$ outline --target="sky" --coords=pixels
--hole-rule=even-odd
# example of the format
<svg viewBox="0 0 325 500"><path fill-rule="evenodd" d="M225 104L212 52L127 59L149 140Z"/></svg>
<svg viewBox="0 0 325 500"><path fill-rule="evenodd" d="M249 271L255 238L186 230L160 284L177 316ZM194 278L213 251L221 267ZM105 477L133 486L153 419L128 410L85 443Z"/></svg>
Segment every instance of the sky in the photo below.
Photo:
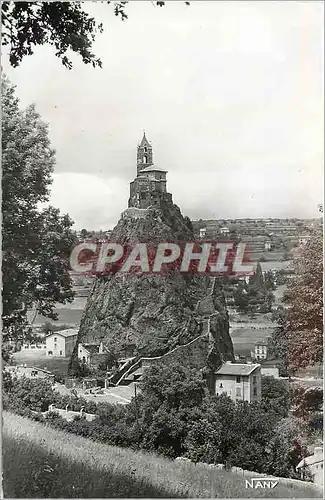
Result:
<svg viewBox="0 0 325 500"><path fill-rule="evenodd" d="M221 2L194 1L187 7L184 2L169 2L162 9L149 1L132 2L127 6L128 20L123 22L113 15L112 7L104 3L85 2L85 9L103 25L105 31L97 37L92 49L103 62L103 69L86 66L77 55L72 54L73 69L69 71L61 63L51 46L36 47L33 55L26 57L18 68L11 68L5 55L2 60L3 69L17 88L22 107L34 103L43 120L48 123L51 142L56 151L56 162L50 203L71 216L77 229L113 229L127 205L130 183L136 175L136 148L144 132L154 148L154 164L167 170L167 186L184 215L195 218L319 217L317 206L323 199L323 2L302 2Z"/></svg>

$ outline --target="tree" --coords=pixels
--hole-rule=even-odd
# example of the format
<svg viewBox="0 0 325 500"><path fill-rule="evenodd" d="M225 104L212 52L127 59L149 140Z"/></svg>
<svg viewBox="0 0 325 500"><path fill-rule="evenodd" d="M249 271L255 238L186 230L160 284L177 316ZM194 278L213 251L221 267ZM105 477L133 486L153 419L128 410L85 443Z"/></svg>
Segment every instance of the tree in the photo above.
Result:
<svg viewBox="0 0 325 500"><path fill-rule="evenodd" d="M103 32L103 26L85 12L82 8L82 2L2 2L2 45L9 48L9 61L14 68L20 64L24 56L33 54L34 47L38 45L51 44L56 50L56 56L60 58L64 67L72 69L72 62L67 56L68 51L71 50L79 55L85 64L90 64L94 67L102 66L102 61L92 53L92 44L97 34ZM124 20L128 17L125 11L127 1L113 2L107 0L106 4L113 4L114 14ZM155 5L162 6L166 3L157 1Z"/></svg>
<svg viewBox="0 0 325 500"><path fill-rule="evenodd" d="M303 458L308 455L307 449L302 444L303 435L305 430L299 421L290 417L280 420L274 430L268 446L268 469L269 473L278 476L296 478L300 478L296 471L296 467Z"/></svg>
<svg viewBox="0 0 325 500"><path fill-rule="evenodd" d="M196 370L192 370L175 363L170 365L154 365L146 370L140 385L143 395L147 400L152 399L158 409L162 403L166 403L170 408L180 409L182 406L187 408L199 406L202 402L205 395L204 389L205 383Z"/></svg>
<svg viewBox="0 0 325 500"><path fill-rule="evenodd" d="M316 232L306 245L296 263L295 268L295 277L289 287L287 295L290 306L287 319L284 326L284 330L288 345L288 358L290 366L295 370L309 366L317 363L321 363L323 359L323 244L321 232Z"/></svg>
<svg viewBox="0 0 325 500"><path fill-rule="evenodd" d="M16 337L23 334L27 311L32 305L36 305L34 311L52 319L58 318L54 310L56 302L64 303L73 301L72 283L69 274L69 257L75 238L70 229L73 223L67 215L61 215L58 209L51 207L40 210L38 205L48 200L54 165L54 152L51 148L46 125L41 120L34 107L30 106L25 110L21 111L13 87L5 77L2 82L3 111L2 120L2 167L3 171L2 188L3 240L2 268L3 278L3 332Z"/></svg>
<svg viewBox="0 0 325 500"><path fill-rule="evenodd" d="M15 381L8 390L10 399L10 405L13 409L18 410L27 408L33 411L47 411L49 405L53 403L55 398L55 394L49 382L45 380L33 380L23 377L20 379Z"/></svg>
<svg viewBox="0 0 325 500"><path fill-rule="evenodd" d="M283 380L276 379L271 376L262 376L262 406L266 411L271 410L279 414L282 418L288 416L288 412L290 404L290 392L289 387L287 381Z"/></svg>

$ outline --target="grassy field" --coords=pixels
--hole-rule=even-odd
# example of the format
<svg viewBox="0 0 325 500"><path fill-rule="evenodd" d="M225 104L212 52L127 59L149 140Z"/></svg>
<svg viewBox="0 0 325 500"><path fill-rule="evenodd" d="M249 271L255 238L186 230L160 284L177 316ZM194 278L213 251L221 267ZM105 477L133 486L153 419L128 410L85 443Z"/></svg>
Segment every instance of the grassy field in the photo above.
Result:
<svg viewBox="0 0 325 500"><path fill-rule="evenodd" d="M14 353L13 358L16 364L25 364L25 363L29 366L34 366L40 368L45 368L55 374L63 376L67 376L68 366L70 358L51 358L47 356L45 352L32 352L21 351Z"/></svg>
<svg viewBox="0 0 325 500"><path fill-rule="evenodd" d="M308 485L301 486L280 484L273 490L257 490L245 489L245 478L233 472L221 471L188 463L171 461L148 453L142 453L101 444L87 439L64 433L10 413L3 412L3 485L5 498L125 498L129 497L156 498L241 498L245 497L308 498L320 497L316 489Z"/></svg>
<svg viewBox="0 0 325 500"><path fill-rule="evenodd" d="M274 328L257 328L243 327L241 328L233 328L230 333L231 338L233 343L235 353L244 356L250 356L250 353L256 343L260 341L265 340L272 335Z"/></svg>

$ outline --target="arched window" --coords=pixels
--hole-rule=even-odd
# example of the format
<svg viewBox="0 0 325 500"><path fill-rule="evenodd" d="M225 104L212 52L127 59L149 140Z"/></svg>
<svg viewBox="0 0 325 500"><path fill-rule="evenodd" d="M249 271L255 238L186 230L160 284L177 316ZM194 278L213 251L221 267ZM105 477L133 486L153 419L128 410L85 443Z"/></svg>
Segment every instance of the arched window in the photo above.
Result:
<svg viewBox="0 0 325 500"><path fill-rule="evenodd" d="M147 162L147 157L145 154L143 157L143 163L146 164Z"/></svg>

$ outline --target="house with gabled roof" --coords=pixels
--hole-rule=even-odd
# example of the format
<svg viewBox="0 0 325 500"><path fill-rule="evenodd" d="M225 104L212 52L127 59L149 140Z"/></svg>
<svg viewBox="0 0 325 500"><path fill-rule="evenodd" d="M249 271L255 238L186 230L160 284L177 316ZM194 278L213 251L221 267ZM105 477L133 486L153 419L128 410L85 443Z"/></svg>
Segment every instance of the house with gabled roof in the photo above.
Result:
<svg viewBox="0 0 325 500"><path fill-rule="evenodd" d="M243 401L253 402L261 399L261 364L243 363L234 363L230 361L226 361L215 373L215 394L218 396L224 394L231 398L234 402Z"/></svg>
<svg viewBox="0 0 325 500"><path fill-rule="evenodd" d="M52 332L46 336L46 355L50 357L69 357L72 353L76 343L78 334L78 329L68 329L55 332Z"/></svg>

